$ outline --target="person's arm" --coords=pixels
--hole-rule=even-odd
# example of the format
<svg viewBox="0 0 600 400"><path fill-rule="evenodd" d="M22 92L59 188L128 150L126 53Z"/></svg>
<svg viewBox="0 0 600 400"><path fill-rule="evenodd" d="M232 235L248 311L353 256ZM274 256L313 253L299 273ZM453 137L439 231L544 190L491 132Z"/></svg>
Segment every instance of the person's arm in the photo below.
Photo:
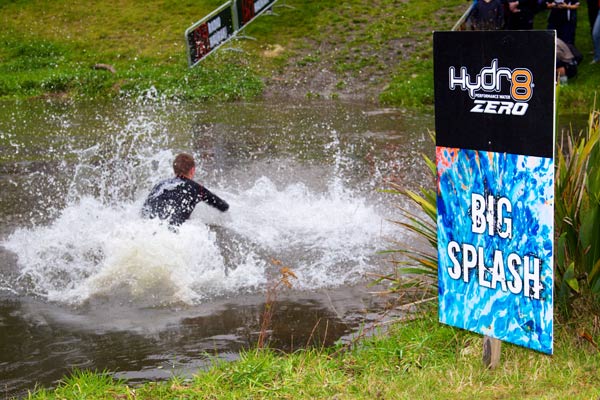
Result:
<svg viewBox="0 0 600 400"><path fill-rule="evenodd" d="M201 192L202 201L215 208L216 208L222 212L226 212L229 208L229 204L227 202L211 192L211 191L203 187L203 191Z"/></svg>

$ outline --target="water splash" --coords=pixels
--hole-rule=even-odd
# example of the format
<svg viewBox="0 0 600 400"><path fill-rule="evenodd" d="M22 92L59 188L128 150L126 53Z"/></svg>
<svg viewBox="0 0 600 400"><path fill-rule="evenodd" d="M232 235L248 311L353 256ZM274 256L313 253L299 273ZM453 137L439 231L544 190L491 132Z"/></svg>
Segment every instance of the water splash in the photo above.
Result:
<svg viewBox="0 0 600 400"><path fill-rule="evenodd" d="M77 137L72 130L87 128L66 113L52 119L56 135L72 137L61 146L55 142L52 160L57 169L37 171L37 178L46 189L31 195L48 219L18 226L1 245L17 256L17 278L10 284L11 290L35 295L56 302L77 305L101 301L151 307L201 303L217 298L262 291L277 272L279 263L287 264L298 276L297 289L309 290L356 283L364 278L364 273L382 267L375 254L385 245L386 230L394 229L386 220L382 207L362 191L365 181L353 182L354 161L342 143L339 132L330 124L313 124L306 136L316 138L313 143L302 143L307 152L293 156L289 150L283 163L263 149L273 147L269 140L281 147L279 134L293 135L291 126L283 126L256 149L248 150L257 139L249 134L239 148L210 135L198 137L197 121L174 122L170 116L175 105L163 103L148 105L149 97L138 104L121 110L119 115L98 113L93 119L100 125ZM192 149L200 165L199 171L215 170L218 174L205 173L196 178L231 204L230 211L223 215L203 204L199 205L189 221L174 233L158 222L141 219L139 212L145 196L156 181L172 174L170 165L173 157L181 149ZM205 158L207 148L219 157ZM285 168L269 168L264 165L285 165ZM196 150L200 140L203 151ZM306 153L314 154L308 162ZM241 181L240 170L246 173ZM57 196L45 196L49 191Z"/></svg>

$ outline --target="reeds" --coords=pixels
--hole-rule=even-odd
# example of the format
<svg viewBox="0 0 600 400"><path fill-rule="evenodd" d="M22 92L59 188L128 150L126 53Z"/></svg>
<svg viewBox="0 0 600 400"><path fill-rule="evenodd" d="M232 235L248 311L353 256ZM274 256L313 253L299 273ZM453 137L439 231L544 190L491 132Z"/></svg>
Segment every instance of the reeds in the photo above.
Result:
<svg viewBox="0 0 600 400"><path fill-rule="evenodd" d="M395 241L396 248L383 252L392 255L391 262L397 266L396 273L378 277L377 283L386 281L392 285L391 291L419 290L426 291L425 295L437 290L438 263L437 256L437 216L436 193L435 189L420 188L420 192L404 189L398 182L389 182L391 189L385 192L406 197L412 207L398 207L403 219L390 221L393 223L399 225L426 243L429 248L418 247ZM426 156L422 156L432 176L432 180L436 178L436 164Z"/></svg>
<svg viewBox="0 0 600 400"><path fill-rule="evenodd" d="M297 279L296 275L294 274L292 270L285 266L280 268L280 275L278 279L267 288L265 303L261 321L259 336L257 342L257 348L261 349L265 347L267 338L269 334L273 315L275 302L278 292L283 285L288 288L292 287L291 279ZM272 260L272 263L276 265L281 265L281 261L277 260Z"/></svg>

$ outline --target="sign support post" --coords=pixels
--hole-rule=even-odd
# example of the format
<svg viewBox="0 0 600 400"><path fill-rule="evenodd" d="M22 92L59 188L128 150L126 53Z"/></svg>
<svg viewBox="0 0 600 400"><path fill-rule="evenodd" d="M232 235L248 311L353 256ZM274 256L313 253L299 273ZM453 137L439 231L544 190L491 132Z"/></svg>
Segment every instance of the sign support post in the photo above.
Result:
<svg viewBox="0 0 600 400"><path fill-rule="evenodd" d="M492 369L496 368L499 364L501 355L501 344L502 342L498 339L488 336L484 336L483 341L483 352L482 359L484 366L488 369Z"/></svg>

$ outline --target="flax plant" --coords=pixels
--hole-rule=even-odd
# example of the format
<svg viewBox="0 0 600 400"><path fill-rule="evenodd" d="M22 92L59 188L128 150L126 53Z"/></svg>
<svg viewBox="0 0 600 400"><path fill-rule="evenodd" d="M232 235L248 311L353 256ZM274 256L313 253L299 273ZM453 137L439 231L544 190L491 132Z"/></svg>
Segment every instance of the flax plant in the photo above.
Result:
<svg viewBox="0 0 600 400"><path fill-rule="evenodd" d="M428 294L437 290L437 271L438 263L436 250L437 246L437 218L436 193L435 189L421 188L419 192L406 189L396 182L390 182L391 189L385 192L405 197L413 207L409 208L398 207L403 218L392 222L402 227L415 236L424 240L429 248L413 246L407 247L405 243L393 242L398 248L383 252L392 255L391 261L397 266L396 273L383 276L378 276L377 283L388 281L392 286L392 291L397 291L409 289L422 289ZM422 156L433 177L436 177L436 164L425 155Z"/></svg>
<svg viewBox="0 0 600 400"><path fill-rule="evenodd" d="M582 296L591 296L592 300L597 300L600 296L600 144L599 129L600 111L596 110L590 113L587 130L576 137L572 131L562 138L557 147L556 162L555 240L555 287L559 304L567 312L571 311L572 302Z"/></svg>

